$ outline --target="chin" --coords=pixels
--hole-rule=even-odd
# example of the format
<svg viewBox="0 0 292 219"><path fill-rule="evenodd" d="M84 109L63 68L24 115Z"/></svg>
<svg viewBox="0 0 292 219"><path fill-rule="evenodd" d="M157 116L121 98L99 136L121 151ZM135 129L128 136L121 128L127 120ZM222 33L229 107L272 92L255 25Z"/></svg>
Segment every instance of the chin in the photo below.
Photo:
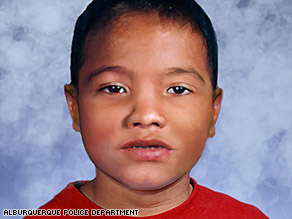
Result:
<svg viewBox="0 0 292 219"><path fill-rule="evenodd" d="M167 176L159 175L161 176L151 175L144 176L135 175L130 177L131 176L126 177L121 180L120 179L120 183L131 189L138 190L150 191L163 189L164 188L177 180L175 177Z"/></svg>

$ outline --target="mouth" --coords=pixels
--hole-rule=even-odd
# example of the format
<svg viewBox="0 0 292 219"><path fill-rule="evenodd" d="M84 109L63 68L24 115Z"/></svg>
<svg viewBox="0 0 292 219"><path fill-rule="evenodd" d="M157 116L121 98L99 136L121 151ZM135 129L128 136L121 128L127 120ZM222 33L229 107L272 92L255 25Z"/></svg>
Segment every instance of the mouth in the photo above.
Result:
<svg viewBox="0 0 292 219"><path fill-rule="evenodd" d="M152 150L157 149L162 149L165 147L159 146L134 146L130 148L137 149L148 149Z"/></svg>
<svg viewBox="0 0 292 219"><path fill-rule="evenodd" d="M127 142L121 146L121 149L131 149L129 148L136 149L151 149L149 150L160 149L173 150L173 147L167 144L162 141L155 139L148 140L138 139L140 140L135 140Z"/></svg>
<svg viewBox="0 0 292 219"><path fill-rule="evenodd" d="M148 140L144 140L138 139L140 140L136 140L130 141L126 143L121 146L121 152L131 159L137 161L165 161L170 155L173 151L173 147L167 144L162 141L155 139Z"/></svg>

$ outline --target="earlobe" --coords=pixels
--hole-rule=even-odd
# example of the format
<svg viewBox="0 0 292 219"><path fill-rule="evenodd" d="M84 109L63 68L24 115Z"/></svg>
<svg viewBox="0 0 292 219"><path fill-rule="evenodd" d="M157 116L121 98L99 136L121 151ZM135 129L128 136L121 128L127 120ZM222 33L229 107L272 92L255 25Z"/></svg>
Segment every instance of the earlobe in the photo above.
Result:
<svg viewBox="0 0 292 219"><path fill-rule="evenodd" d="M215 125L218 118L219 113L221 108L221 106L223 95L223 90L221 88L217 87L213 93L212 114L212 115L210 119L210 125L209 130L208 137L214 137L215 133Z"/></svg>
<svg viewBox="0 0 292 219"><path fill-rule="evenodd" d="M68 107L69 111L73 121L73 129L78 132L80 132L79 115L79 113L77 101L77 92L75 88L72 84L66 84L64 87L65 94Z"/></svg>

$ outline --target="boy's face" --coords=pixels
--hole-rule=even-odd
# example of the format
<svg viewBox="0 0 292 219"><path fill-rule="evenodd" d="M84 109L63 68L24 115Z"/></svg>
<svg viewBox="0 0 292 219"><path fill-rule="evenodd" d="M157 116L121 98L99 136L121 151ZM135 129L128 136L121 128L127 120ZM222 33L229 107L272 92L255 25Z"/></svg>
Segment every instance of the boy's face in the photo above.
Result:
<svg viewBox="0 0 292 219"><path fill-rule="evenodd" d="M86 42L85 61L79 72L79 94L74 97L71 84L66 86L66 95L75 130L80 131L87 152L97 169L124 185L130 188L141 190L152 190L162 188L177 180L188 173L196 163L202 154L207 138L214 135L214 125L220 110L221 98L221 89L212 91L207 61L207 54L201 35L192 31L190 26L183 27L174 22L161 22L158 16L133 14L122 16L104 35L89 34ZM151 145L155 147L139 148Z"/></svg>

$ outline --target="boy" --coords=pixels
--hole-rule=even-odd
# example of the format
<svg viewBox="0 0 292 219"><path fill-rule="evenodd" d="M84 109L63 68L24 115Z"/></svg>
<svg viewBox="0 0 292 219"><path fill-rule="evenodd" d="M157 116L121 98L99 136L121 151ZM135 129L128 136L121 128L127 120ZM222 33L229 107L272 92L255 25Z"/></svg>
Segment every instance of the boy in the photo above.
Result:
<svg viewBox="0 0 292 219"><path fill-rule="evenodd" d="M94 216L99 209L133 209L131 213L124 211L111 211L106 215L120 215L156 218L268 218L255 207L240 202L226 195L215 192L199 185L189 175L191 169L200 158L208 137L213 137L215 133L215 124L221 107L222 91L217 85L217 45L215 33L208 17L198 4L192 0L94 0L77 20L73 38L71 60L71 84L65 86L65 93L70 113L72 117L74 130L81 133L85 148L96 169L96 178L91 181L71 183L51 201L44 205L40 209L62 209L61 216ZM71 214L67 209L72 209Z"/></svg>

